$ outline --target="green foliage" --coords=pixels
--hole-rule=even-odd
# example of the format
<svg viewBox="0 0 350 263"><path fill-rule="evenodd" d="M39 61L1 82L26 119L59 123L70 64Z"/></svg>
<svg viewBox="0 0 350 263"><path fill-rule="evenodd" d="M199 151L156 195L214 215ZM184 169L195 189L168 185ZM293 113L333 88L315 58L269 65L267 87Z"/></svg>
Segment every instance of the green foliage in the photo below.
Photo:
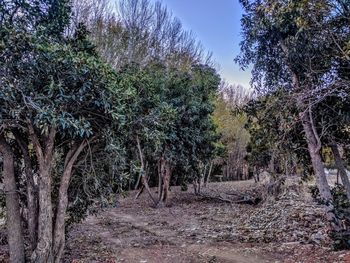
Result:
<svg viewBox="0 0 350 263"><path fill-rule="evenodd" d="M43 134L47 133L50 126L58 127L62 138L80 138L89 137L93 134L95 129L108 119L108 115L116 110L118 106L111 103L111 99L117 96L112 90L115 74L108 65L101 63L98 59L83 52L74 52L69 45L63 45L51 44L47 41L41 39L37 41L29 35L18 35L13 30L6 40L7 49L3 50L1 55L8 58L6 65L6 74L2 75L2 89L0 97L3 106L1 110L1 119L5 121L12 119L25 122L28 117ZM17 53L12 49L13 45L17 49L22 48ZM94 119L92 113L102 116ZM26 57L34 58L27 61Z"/></svg>
<svg viewBox="0 0 350 263"><path fill-rule="evenodd" d="M251 108L258 111L247 114L253 117L249 122L251 127L252 141L257 145L250 145L251 157L261 165L266 165L269 158L276 152L282 159L287 149L297 156L305 171L309 170L310 159L305 152L306 145L303 141L301 121L308 113L315 129L314 133L320 135L323 144L333 140L340 142L349 134L345 131L348 125L346 119L347 114L337 114L346 112L349 90L349 79L347 74L349 67L349 58L344 51L349 39L349 23L345 17L349 17L349 3L342 1L306 1L302 0L294 1L259 1L241 0L245 12L242 19L243 40L241 44L241 54L235 59L244 69L253 63L253 87L258 91L260 98L251 103ZM261 112L259 119L257 112Z"/></svg>
<svg viewBox="0 0 350 263"><path fill-rule="evenodd" d="M39 136L40 143L44 143L50 130L55 127L57 131L55 141L55 165L53 171L53 201L57 201L58 189L63 171L65 157L72 144L93 138L93 143L82 153L81 158L77 163L69 190L69 213L71 220L75 221L81 218L87 211L88 206L97 200L103 200L123 184L124 144L122 135L125 125L126 106L130 87L117 85L118 81L116 72L99 58L88 38L86 29L81 24L75 31L75 35L67 39L63 39L63 35L57 36L67 24L69 6L65 6L65 1L52 1L47 3L51 8L45 9L46 2L42 4L43 14L34 11L37 16L44 15L36 22L43 25L32 28L16 18L17 23L8 24L0 29L2 40L0 48L1 65L0 74L0 102L2 106L0 110L0 118L1 132L5 131L9 134L16 132L24 138L29 138L28 124L33 124L34 130ZM29 15L36 2L32 2L33 6L26 7ZM35 165L37 161L34 152L30 152ZM32 150L33 146L29 140L27 148ZM18 153L18 163L22 155ZM13 141L13 137L9 136L8 140ZM49 22L52 27L44 25Z"/></svg>
<svg viewBox="0 0 350 263"><path fill-rule="evenodd" d="M244 112L248 115L248 120L246 126L251 135L251 140L248 146L248 162L256 167L265 168L269 165L271 158L279 156L281 159L285 156L291 156L294 160L305 168L311 163L305 150L306 146L302 136L302 128L299 122L296 108L290 107L287 110L282 103L287 95L283 90L267 96L262 96L249 102L244 108ZM281 162L277 165L281 167Z"/></svg>
<svg viewBox="0 0 350 263"><path fill-rule="evenodd" d="M241 44L242 54L236 59L244 68L253 62L253 81L257 84L257 88L265 91L278 89L282 86L287 89L292 88L289 84L291 80L290 69L297 74L301 84L310 84L317 79L321 81L322 76L338 64L333 63L336 58L343 57L342 51L336 45L343 45L350 37L339 32L349 27L341 17L349 14L348 3L341 3L341 1L306 1L302 0L294 1L256 1L242 0L241 2L245 10L242 20L242 24L244 39ZM337 34L336 44L331 42L333 33ZM334 81L330 75L328 81ZM310 85L304 89L311 89Z"/></svg>
<svg viewBox="0 0 350 263"><path fill-rule="evenodd" d="M344 52L343 48L349 40L349 35L342 32L348 32L349 23L343 18L349 16L349 3L340 1L305 1L301 0L295 1L255 1L241 0L245 13L242 19L242 26L244 38L241 44L242 53L236 60L244 68L253 63L253 77L254 87L265 94L281 90L286 90L290 96L283 96L283 109L298 105L300 111L304 111L309 104L316 105L332 94L336 97L343 99L347 96L348 92L344 92L348 78L344 73L349 67L349 59Z"/></svg>
<svg viewBox="0 0 350 263"><path fill-rule="evenodd" d="M171 43L176 48L159 56L148 57L148 51L156 46L165 51L165 39L150 44L140 40L136 29L145 33L143 26L131 27L125 22L122 35L126 45L119 49L113 46L114 55L123 50L119 63L104 56L100 57L103 49L101 42L91 43L87 25L80 23L72 26L71 1L45 0L0 2L0 131L15 152L16 173L21 200L20 207L31 211L32 218L39 217L38 228L47 230L38 232L38 244L30 237L33 248L40 247L41 241L51 243L43 252L34 251L33 257L55 254L55 260L59 261L64 241L62 229L96 211L97 207L116 204L116 194L122 193L131 183L135 172L139 172L140 159L136 142L141 141L141 152L146 161L146 169L155 175L157 171L157 162L164 157L166 161L166 168L171 168L183 184L189 182L199 175L202 163L211 160L218 137L211 116L214 110L215 95L221 79L214 69L204 63L200 50L191 36L184 33L178 23L167 22L166 30L176 29L166 41L174 37L182 37ZM40 209L29 209L29 195L39 202ZM109 40L117 38L108 26ZM155 9L168 16L158 3ZM145 37L146 40L157 40L153 37ZM30 186L26 196L26 186ZM100 22L107 23L103 18Z"/></svg>
<svg viewBox="0 0 350 263"><path fill-rule="evenodd" d="M144 68L134 63L119 70L119 81L118 86L125 86L132 87L128 110L127 120L129 131L128 144L133 146L131 150L134 159L139 159L135 155L137 147L136 136L140 140L143 153L148 163L154 166L163 155L169 161L176 171L183 174L181 181L197 173L199 162L209 159L214 149L214 143L217 137L213 123L210 116L213 110L212 98L219 83L219 78L213 69L203 65L195 66L189 71L184 71L173 68L169 69L161 63L156 61L149 64Z"/></svg>
<svg viewBox="0 0 350 263"><path fill-rule="evenodd" d="M34 32L37 34L49 36L57 40L63 38L64 31L70 23L71 13L71 0L42 0L20 1L12 1L0 0L0 27L16 27L17 30Z"/></svg>
<svg viewBox="0 0 350 263"><path fill-rule="evenodd" d="M238 179L240 168L246 163L245 159L247 154L246 149L247 146L250 141L250 135L248 131L245 127L247 121L247 117L245 113L241 111L237 111L233 110L239 105L233 105L229 100L223 98L228 94L222 94L215 100L215 110L212 116L214 122L217 128L217 131L220 135L220 139L218 144L216 144L216 157L213 161L220 166L227 179ZM225 175L225 170L228 171Z"/></svg>

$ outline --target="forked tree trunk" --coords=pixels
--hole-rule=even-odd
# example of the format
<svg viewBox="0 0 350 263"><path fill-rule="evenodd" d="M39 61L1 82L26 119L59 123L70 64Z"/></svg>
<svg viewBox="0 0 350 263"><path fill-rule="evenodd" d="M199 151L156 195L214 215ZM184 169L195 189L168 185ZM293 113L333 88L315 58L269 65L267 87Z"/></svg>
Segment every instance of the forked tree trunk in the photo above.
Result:
<svg viewBox="0 0 350 263"><path fill-rule="evenodd" d="M7 235L9 247L10 257L10 261L13 262L20 263L25 262L24 244L22 228L18 193L15 179L14 164L14 159L13 152L11 148L7 143L2 134L0 137L0 151L3 157L3 180L5 189L6 207L6 217Z"/></svg>
<svg viewBox="0 0 350 263"><path fill-rule="evenodd" d="M326 209L326 216L333 230L338 231L340 230L340 226L339 221L336 217L334 213L334 208L332 202L333 200L329 185L328 184L325 172L320 153L321 147L321 143L314 125L312 116L311 112L311 108L309 108L309 114L302 114L301 119L307 142L308 148L312 163L316 179L316 183L320 193L321 198L327 202Z"/></svg>
<svg viewBox="0 0 350 263"><path fill-rule="evenodd" d="M350 183L346 170L346 168L341 158L338 148L337 144L334 143L330 145L334 156L336 166L338 169L338 173L340 173L341 180L344 187L345 188L348 199L350 199Z"/></svg>
<svg viewBox="0 0 350 263"><path fill-rule="evenodd" d="M143 185L150 197L154 204L157 205L157 201L156 200L153 196L150 188L148 184L148 182L145 173L145 165L144 158L141 147L140 141L138 137L138 136L136 137L138 152L139 150L139 156L141 164L140 173L139 177L141 178L141 181Z"/></svg>
<svg viewBox="0 0 350 263"><path fill-rule="evenodd" d="M332 196L330 190L330 188L327 181L325 172L320 153L321 147L321 143L316 130L313 124L312 116L309 114L303 114L302 119L302 123L306 138L308 146L308 148L312 163L316 178L316 182L320 192L321 198L328 200L332 200Z"/></svg>
<svg viewBox="0 0 350 263"><path fill-rule="evenodd" d="M312 163L316 179L316 183L318 188L320 192L321 197L327 201L328 205L326 205L326 213L327 219L331 226L334 231L338 231L340 228L339 220L336 217L334 213L334 208L332 204L332 197L325 173L324 168L320 154L321 147L322 145L315 126L314 125L312 114L312 110L310 105L306 105L302 96L297 98L296 102L299 111L302 124L308 146L308 148ZM294 91L299 91L303 89L300 85L298 76L290 65L288 60L286 60L287 65L291 74L292 83ZM289 49L283 40L281 40L280 45L287 59L289 56ZM304 112L305 106L308 106L308 113Z"/></svg>
<svg viewBox="0 0 350 263"><path fill-rule="evenodd" d="M58 203L56 212L55 217L55 222L53 240L53 257L55 263L59 263L63 254L65 243L65 220L66 212L68 204L68 190L72 172L73 167L78 157L88 143L84 141L79 144L81 145L76 144L72 146L67 155L65 159L64 170L63 174L61 178L59 190Z"/></svg>

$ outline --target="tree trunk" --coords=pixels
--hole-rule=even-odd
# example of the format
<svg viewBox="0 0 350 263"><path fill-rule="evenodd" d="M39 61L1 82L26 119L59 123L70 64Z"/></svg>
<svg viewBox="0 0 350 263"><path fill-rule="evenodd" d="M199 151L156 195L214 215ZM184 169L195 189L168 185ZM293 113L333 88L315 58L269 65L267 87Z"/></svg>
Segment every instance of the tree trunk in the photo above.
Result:
<svg viewBox="0 0 350 263"><path fill-rule="evenodd" d="M198 195L198 191L197 182L198 181L194 180L193 183L194 194L197 195Z"/></svg>
<svg viewBox="0 0 350 263"><path fill-rule="evenodd" d="M338 148L337 144L334 143L330 145L334 156L336 167L338 168L338 172L340 173L341 180L344 187L345 188L348 199L350 199L350 183L346 170L346 168L341 158Z"/></svg>
<svg viewBox="0 0 350 263"><path fill-rule="evenodd" d="M298 108L300 117L308 146L308 148L312 163L316 179L316 183L318 188L320 192L321 197L327 201L326 210L326 215L329 222L333 230L337 232L340 228L339 220L336 217L334 213L334 208L332 204L332 197L328 183L326 177L323 164L321 159L320 152L322 145L315 126L314 125L312 114L312 110L310 105L305 105L304 99L301 94L297 99L296 103ZM299 82L299 77L290 65L288 60L286 62L291 74L293 89L298 92L302 89ZM280 45L286 56L288 59L289 50L283 40L281 40ZM308 109L308 113L304 112L305 108Z"/></svg>
<svg viewBox="0 0 350 263"><path fill-rule="evenodd" d="M32 253L34 250L37 243L37 237L38 215L38 202L37 189L36 185L34 181L34 175L32 163L29 153L28 148L28 143L24 142L21 135L15 132L14 135L23 155L25 174L26 181L27 199L28 221L28 227L29 243L30 241L29 247L29 251Z"/></svg>
<svg viewBox="0 0 350 263"><path fill-rule="evenodd" d="M171 176L171 168L168 162L166 160L165 165L165 171L163 179L163 196L162 201L166 204L167 204L169 195L170 178Z"/></svg>
<svg viewBox="0 0 350 263"><path fill-rule="evenodd" d="M76 144L72 146L72 147L67 154L66 159L65 157L64 171L60 181L59 194L58 199L58 203L55 218L55 222L53 240L53 258L55 263L59 263L63 254L65 243L65 220L66 212L68 204L68 190L72 172L73 167L78 157L88 143L84 141L79 144L81 145Z"/></svg>
<svg viewBox="0 0 350 263"><path fill-rule="evenodd" d="M319 139L315 129L314 129L311 117L309 114L304 114L302 118L302 122L308 146L309 152L311 159L316 178L316 182L320 192L321 198L328 200L332 200L332 196L330 190L330 188L327 181L323 163L321 158L320 151L321 147Z"/></svg>
<svg viewBox="0 0 350 263"><path fill-rule="evenodd" d="M163 162L163 158L162 156L158 162L158 203L161 199L162 193L162 176Z"/></svg>
<svg viewBox="0 0 350 263"><path fill-rule="evenodd" d="M139 185L141 181L141 173L140 173L136 182L134 186L134 190L137 190L139 187Z"/></svg>
<svg viewBox="0 0 350 263"><path fill-rule="evenodd" d="M157 201L154 198L151 191L146 178L145 171L145 166L144 159L142 151L140 142L138 136L136 137L138 152L139 150L139 156L141 164L140 173L140 175L141 181L143 185L150 197L154 203L156 205L157 205Z"/></svg>
<svg viewBox="0 0 350 263"><path fill-rule="evenodd" d="M259 171L260 173L259 169L257 169L254 165L253 171L253 175L255 183L258 183L260 180Z"/></svg>
<svg viewBox="0 0 350 263"><path fill-rule="evenodd" d="M35 244L37 243L37 237L38 215L38 197L36 187L33 176L33 172L31 164L26 161L26 157L25 159L24 157L26 182L27 198L28 220L28 231L30 243L30 249L29 247L30 252L33 252L35 248Z"/></svg>
<svg viewBox="0 0 350 263"><path fill-rule="evenodd" d="M156 200L153 196L150 188L144 171L142 171L141 180L142 183L148 194L155 205L157 205L158 202Z"/></svg>
<svg viewBox="0 0 350 263"><path fill-rule="evenodd" d="M51 172L53 163L54 145L56 130L53 126L45 139L45 148L42 147L30 119L28 122L28 128L31 141L32 141L39 166L39 174L38 201L39 205L38 226L38 243L31 257L32 262L41 263L53 262L52 248L53 240L52 207L51 189L52 183Z"/></svg>
<svg viewBox="0 0 350 263"><path fill-rule="evenodd" d="M340 228L339 220L335 216L334 212L334 208L332 204L333 199L330 190L330 188L327 181L325 172L320 153L321 143L316 130L314 126L311 112L311 108L309 108L309 114L302 114L301 118L303 127L305 134L312 163L316 179L316 183L320 193L321 198L327 202L326 209L327 209L326 213L327 219L331 225L333 230L338 231Z"/></svg>
<svg viewBox="0 0 350 263"><path fill-rule="evenodd" d="M205 177L204 186L205 187L207 187L207 183L210 182L210 178L212 170L213 165L213 161L211 161L210 164L209 170L207 176Z"/></svg>
<svg viewBox="0 0 350 263"><path fill-rule="evenodd" d="M159 185L158 202L161 204L164 196L164 188L166 169L166 162L164 156L162 155L159 161L159 169L160 167L159 176Z"/></svg>
<svg viewBox="0 0 350 263"><path fill-rule="evenodd" d="M5 140L2 134L0 140L0 150L3 156L3 180L5 189L7 216L6 224L7 226L7 235L9 247L10 257L10 261L18 263L25 262L24 242L21 221L21 217L19 204L19 200L15 178L14 167L14 158L12 150Z"/></svg>
<svg viewBox="0 0 350 263"><path fill-rule="evenodd" d="M47 164L43 167L40 167L39 171L40 175L39 182L39 193L38 197L39 203L38 229L38 242L35 250L32 256L33 262L44 263L48 262L52 262L52 254L51 250L52 246L52 212L51 189L51 182L52 184L51 175L51 164Z"/></svg>
<svg viewBox="0 0 350 263"><path fill-rule="evenodd" d="M201 191L202 177L200 177L196 180L198 180L198 192L200 195Z"/></svg>
<svg viewBox="0 0 350 263"><path fill-rule="evenodd" d="M169 188L171 172L171 168L169 163L163 158L165 157L161 157L161 174L162 186L161 193L158 205L161 206L165 204L167 204L169 193Z"/></svg>

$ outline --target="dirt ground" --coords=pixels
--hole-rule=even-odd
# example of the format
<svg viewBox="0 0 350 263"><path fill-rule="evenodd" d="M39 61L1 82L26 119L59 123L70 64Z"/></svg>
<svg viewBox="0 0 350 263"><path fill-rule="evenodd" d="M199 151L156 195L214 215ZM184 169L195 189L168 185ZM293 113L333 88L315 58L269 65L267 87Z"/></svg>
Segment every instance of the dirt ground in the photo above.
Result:
<svg viewBox="0 0 350 263"><path fill-rule="evenodd" d="M350 262L350 253L342 251L338 252L332 251L330 247L302 242L257 242L255 238L253 242L247 242L250 238L243 237L240 228L242 217L245 221L250 215L261 211L262 205L257 206L233 204L212 200L208 200L195 196L191 190L184 192L174 186L171 190L171 201L170 206L159 208L151 208L147 194L143 194L138 200L134 201L135 192L131 192L128 197L120 199L117 207L105 209L96 215L90 216L83 222L74 226L69 232L64 262L87 263L99 262L156 263L194 263L215 262L260 263L281 262L292 263L303 262L307 263ZM248 181L244 182L213 183L208 187L213 190L224 189L240 190L251 186L253 182Z"/></svg>

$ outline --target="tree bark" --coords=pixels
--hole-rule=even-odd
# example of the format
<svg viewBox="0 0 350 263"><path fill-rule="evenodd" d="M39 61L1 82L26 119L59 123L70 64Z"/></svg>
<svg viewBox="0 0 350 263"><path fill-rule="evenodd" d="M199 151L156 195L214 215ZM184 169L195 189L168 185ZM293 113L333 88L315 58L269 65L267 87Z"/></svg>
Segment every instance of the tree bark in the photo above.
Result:
<svg viewBox="0 0 350 263"><path fill-rule="evenodd" d="M139 156L141 164L140 173L140 175L141 181L144 187L148 193L150 197L154 203L156 205L157 205L157 201L154 198L151 191L146 178L145 171L145 166L144 159L141 147L140 141L138 137L138 136L136 137L138 152L139 150Z"/></svg>
<svg viewBox="0 0 350 263"><path fill-rule="evenodd" d="M253 175L255 183L258 183L260 181L260 177L259 172L260 174L259 168L258 170L256 166L254 166L253 171Z"/></svg>
<svg viewBox="0 0 350 263"><path fill-rule="evenodd" d="M165 160L164 156L161 156L159 163L160 162L159 168L160 166L160 174L159 183L161 183L160 188L158 204L158 206L161 206L167 203L168 199L169 186L170 182L171 170L170 164Z"/></svg>
<svg viewBox="0 0 350 263"><path fill-rule="evenodd" d="M350 201L350 183L346 170L346 168L341 158L338 148L337 144L334 143L330 145L334 156L336 167L338 168L338 172L340 173L341 180L346 191L347 196Z"/></svg>
<svg viewBox="0 0 350 263"><path fill-rule="evenodd" d="M207 183L211 182L210 181L210 177L212 172L213 162L212 160L210 163L210 165L209 170L207 176L205 178L204 187L207 187Z"/></svg>
<svg viewBox="0 0 350 263"><path fill-rule="evenodd" d="M161 157L161 158L158 162L158 203L161 199L162 193L162 177L163 161L163 157Z"/></svg>
<svg viewBox="0 0 350 263"><path fill-rule="evenodd" d="M320 153L321 143L316 130L314 126L312 117L311 113L311 109L309 109L309 114L302 114L302 123L305 134L312 163L315 174L316 179L316 183L320 193L321 198L327 202L326 209L326 215L327 219L331 225L333 230L338 231L340 230L340 226L339 221L336 217L334 213L334 208L332 203L333 199L326 177Z"/></svg>
<svg viewBox="0 0 350 263"><path fill-rule="evenodd" d="M29 247L30 252L33 252L35 248L35 244L37 243L37 237L38 215L38 198L37 191L33 176L33 172L30 160L30 158L24 157L25 172L26 180L27 199L28 219L28 231L30 243L30 249Z"/></svg>
<svg viewBox="0 0 350 263"><path fill-rule="evenodd" d="M68 204L68 190L72 172L73 167L77 159L80 154L84 149L87 144L87 141L84 141L79 144L81 145L75 144L73 145L67 154L65 159L64 170L62 177L61 177L59 190L58 203L55 218L55 222L53 240L53 258L55 263L59 263L63 254L65 243L65 220L66 212Z"/></svg>
<svg viewBox="0 0 350 263"><path fill-rule="evenodd" d="M28 128L31 141L32 141L39 166L39 177L38 200L39 205L38 226L38 240L37 245L31 257L32 261L38 263L45 263L53 261L52 248L53 240L52 207L51 189L52 183L51 172L53 163L54 145L56 131L55 127L51 127L49 133L45 139L45 147L42 146L36 134L33 126L30 120L28 122Z"/></svg>
<svg viewBox="0 0 350 263"><path fill-rule="evenodd" d="M21 217L19 204L19 200L15 178L14 165L14 157L13 152L11 148L6 141L2 134L0 137L0 150L2 154L3 158L3 174L6 200L7 218L6 222L7 228L7 236L8 240L10 257L10 261L18 263L25 262L24 241L21 222Z"/></svg>
<svg viewBox="0 0 350 263"><path fill-rule="evenodd" d="M164 163L164 167L162 175L162 183L163 181L162 194L161 203L167 204L169 195L169 189L171 173L171 169L170 165L166 160Z"/></svg>
<svg viewBox="0 0 350 263"><path fill-rule="evenodd" d="M29 243L30 241L29 247L29 251L32 253L34 250L37 243L37 237L38 215L38 203L37 188L34 181L34 175L32 163L29 153L28 148L28 144L23 141L20 134L14 133L15 138L22 152L24 163L25 175L26 181L27 199L28 221L28 227Z"/></svg>
<svg viewBox="0 0 350 263"><path fill-rule="evenodd" d="M302 119L302 123L305 134L312 163L316 178L316 182L320 192L321 198L328 200L332 200L332 196L330 190L330 188L327 181L325 172L320 153L321 145L316 131L313 126L313 122L311 114L303 114Z"/></svg>

